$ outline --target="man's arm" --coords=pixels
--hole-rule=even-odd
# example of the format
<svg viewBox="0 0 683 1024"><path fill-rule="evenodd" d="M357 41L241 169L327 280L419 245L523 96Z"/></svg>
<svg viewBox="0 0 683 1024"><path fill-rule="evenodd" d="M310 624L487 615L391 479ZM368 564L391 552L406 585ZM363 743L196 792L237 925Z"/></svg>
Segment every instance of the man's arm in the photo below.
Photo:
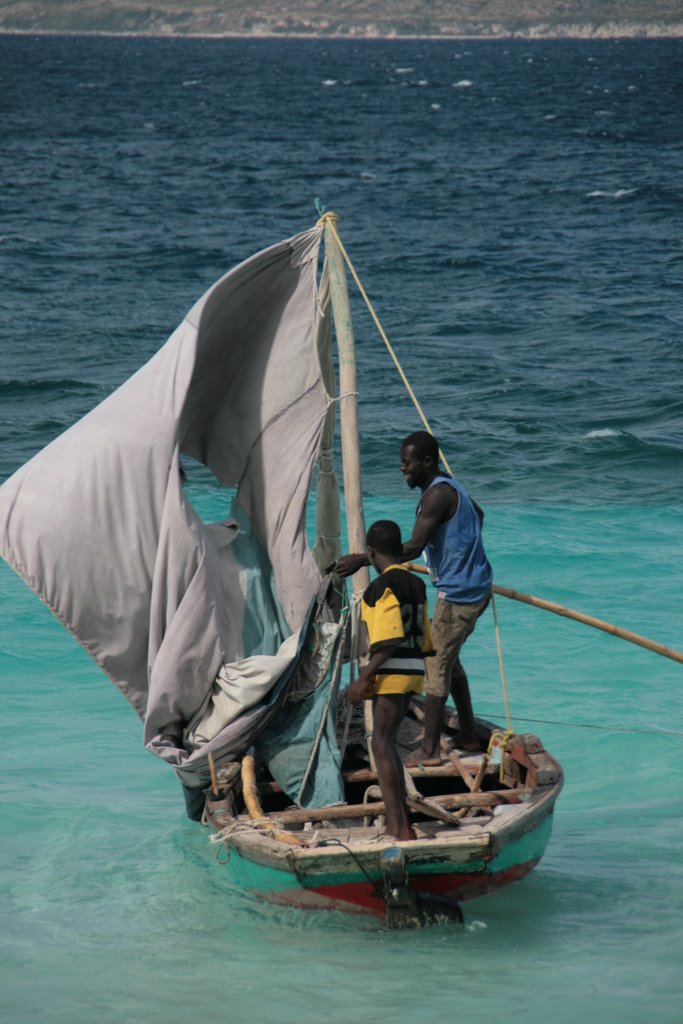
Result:
<svg viewBox="0 0 683 1024"><path fill-rule="evenodd" d="M410 540L404 543L402 550L402 561L409 561L420 556L437 528L456 513L459 499L457 491L447 485L438 485L430 488L425 491ZM355 553L342 556L337 563L336 570L339 575L345 577L351 576L361 568L370 564L367 554ZM475 505L478 514L483 522L483 512Z"/></svg>
<svg viewBox="0 0 683 1024"><path fill-rule="evenodd" d="M430 487L425 493L414 526L411 538L403 546L403 560L407 561L419 556L424 550L438 527L453 516L457 510L458 504L458 493L446 485Z"/></svg>

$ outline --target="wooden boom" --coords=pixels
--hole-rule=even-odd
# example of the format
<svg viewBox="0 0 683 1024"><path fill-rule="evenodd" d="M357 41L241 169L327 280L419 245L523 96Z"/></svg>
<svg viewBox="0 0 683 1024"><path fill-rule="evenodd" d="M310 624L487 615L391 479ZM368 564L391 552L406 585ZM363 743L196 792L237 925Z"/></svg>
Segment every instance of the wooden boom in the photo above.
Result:
<svg viewBox="0 0 683 1024"><path fill-rule="evenodd" d="M677 662L683 664L683 653L635 633L594 617L569 608L554 602L549 601L521 592L498 585L494 585L492 589L496 594L552 612L556 614L585 624L631 643L638 645ZM419 573L428 574L428 569L424 566L414 563L406 563L407 568Z"/></svg>

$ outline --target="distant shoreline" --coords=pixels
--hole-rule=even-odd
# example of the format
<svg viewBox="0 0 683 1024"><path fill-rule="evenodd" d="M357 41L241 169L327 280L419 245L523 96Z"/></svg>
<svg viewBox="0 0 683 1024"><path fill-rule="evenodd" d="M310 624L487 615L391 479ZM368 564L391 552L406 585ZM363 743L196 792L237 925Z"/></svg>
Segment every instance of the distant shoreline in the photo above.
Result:
<svg viewBox="0 0 683 1024"><path fill-rule="evenodd" d="M484 35L428 34L349 34L254 32L123 32L103 30L37 29L11 29L0 27L0 37L67 37L100 38L132 38L166 40L190 39L209 40L238 39L255 41L264 40L303 40L333 42L386 42L419 41L468 42L490 41L531 43L563 40L604 42L613 41L644 41L683 38L683 21L680 26L645 28L641 26L624 27L623 32L605 33L586 27L585 32L566 32L556 33L530 32L492 33Z"/></svg>

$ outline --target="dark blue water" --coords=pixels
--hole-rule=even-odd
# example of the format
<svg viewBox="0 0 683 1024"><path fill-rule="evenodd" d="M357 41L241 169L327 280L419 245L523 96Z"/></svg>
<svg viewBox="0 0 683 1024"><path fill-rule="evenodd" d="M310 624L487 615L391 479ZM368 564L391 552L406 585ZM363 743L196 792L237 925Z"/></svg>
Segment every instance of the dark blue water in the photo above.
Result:
<svg viewBox="0 0 683 1024"><path fill-rule="evenodd" d="M683 288L683 42L314 42L0 37L0 481L108 394L159 347L206 287L238 260L315 222L315 199L340 212L345 243L453 468L487 510L486 543L500 583L569 604L680 649L683 601ZM531 879L471 906L467 929L393 935L374 925L262 908L228 890L202 831L185 819L175 779L141 749L141 727L117 692L6 566L0 572L0 682L3 740L1 896L7 953L0 971L0 1000L11 1023L215 1020L401 1022L449 1017L565 1024L681 1024L683 705L680 665L553 616L501 600L499 610L513 724L541 734L568 774L549 850ZM414 505L397 470L398 441L420 425L370 320L355 297L367 520L391 513L409 529ZM500 718L502 703L492 624L484 620L467 647L476 709ZM189 488L200 511L221 498L198 478Z"/></svg>
<svg viewBox="0 0 683 1024"><path fill-rule="evenodd" d="M0 39L0 92L2 107L2 384L3 476L101 397L160 345L200 292L231 263L314 222L316 197L341 214L343 235L390 338L417 387L434 430L487 502L678 502L683 440L682 361L683 198L680 187L683 137L683 45L680 41L391 43L36 38ZM375 494L395 486L395 439L416 425L368 318L358 327L362 376L382 407L363 411L369 463L365 486ZM37 412L31 412L36 387L42 390Z"/></svg>

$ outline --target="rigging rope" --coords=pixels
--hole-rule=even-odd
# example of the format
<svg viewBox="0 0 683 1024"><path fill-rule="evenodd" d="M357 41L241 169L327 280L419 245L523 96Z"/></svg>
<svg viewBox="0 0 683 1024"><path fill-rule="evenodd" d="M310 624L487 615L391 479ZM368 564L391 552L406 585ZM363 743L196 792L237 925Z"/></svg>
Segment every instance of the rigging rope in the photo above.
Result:
<svg viewBox="0 0 683 1024"><path fill-rule="evenodd" d="M491 602L493 617L501 681L507 728L507 733L512 736L513 733L506 679L503 660L502 649L496 603L494 594L492 592L491 597Z"/></svg>
<svg viewBox="0 0 683 1024"><path fill-rule="evenodd" d="M550 724L565 728L589 729L608 732L654 736L662 736L678 738L683 738L683 732L671 730L621 727L616 725L602 725L594 723L585 723L533 718L522 715L517 717L517 721L536 724ZM490 714L495 716L495 712L480 708L482 714L486 715Z"/></svg>
<svg viewBox="0 0 683 1024"><path fill-rule="evenodd" d="M335 226L338 219L337 215L331 212L326 212L320 218L317 224L325 224L329 227L333 234L352 277L366 305L383 341L408 392L422 422L428 433L433 433L412 387L391 345L368 296L348 255ZM451 476L452 472L442 451L439 449L440 458Z"/></svg>

